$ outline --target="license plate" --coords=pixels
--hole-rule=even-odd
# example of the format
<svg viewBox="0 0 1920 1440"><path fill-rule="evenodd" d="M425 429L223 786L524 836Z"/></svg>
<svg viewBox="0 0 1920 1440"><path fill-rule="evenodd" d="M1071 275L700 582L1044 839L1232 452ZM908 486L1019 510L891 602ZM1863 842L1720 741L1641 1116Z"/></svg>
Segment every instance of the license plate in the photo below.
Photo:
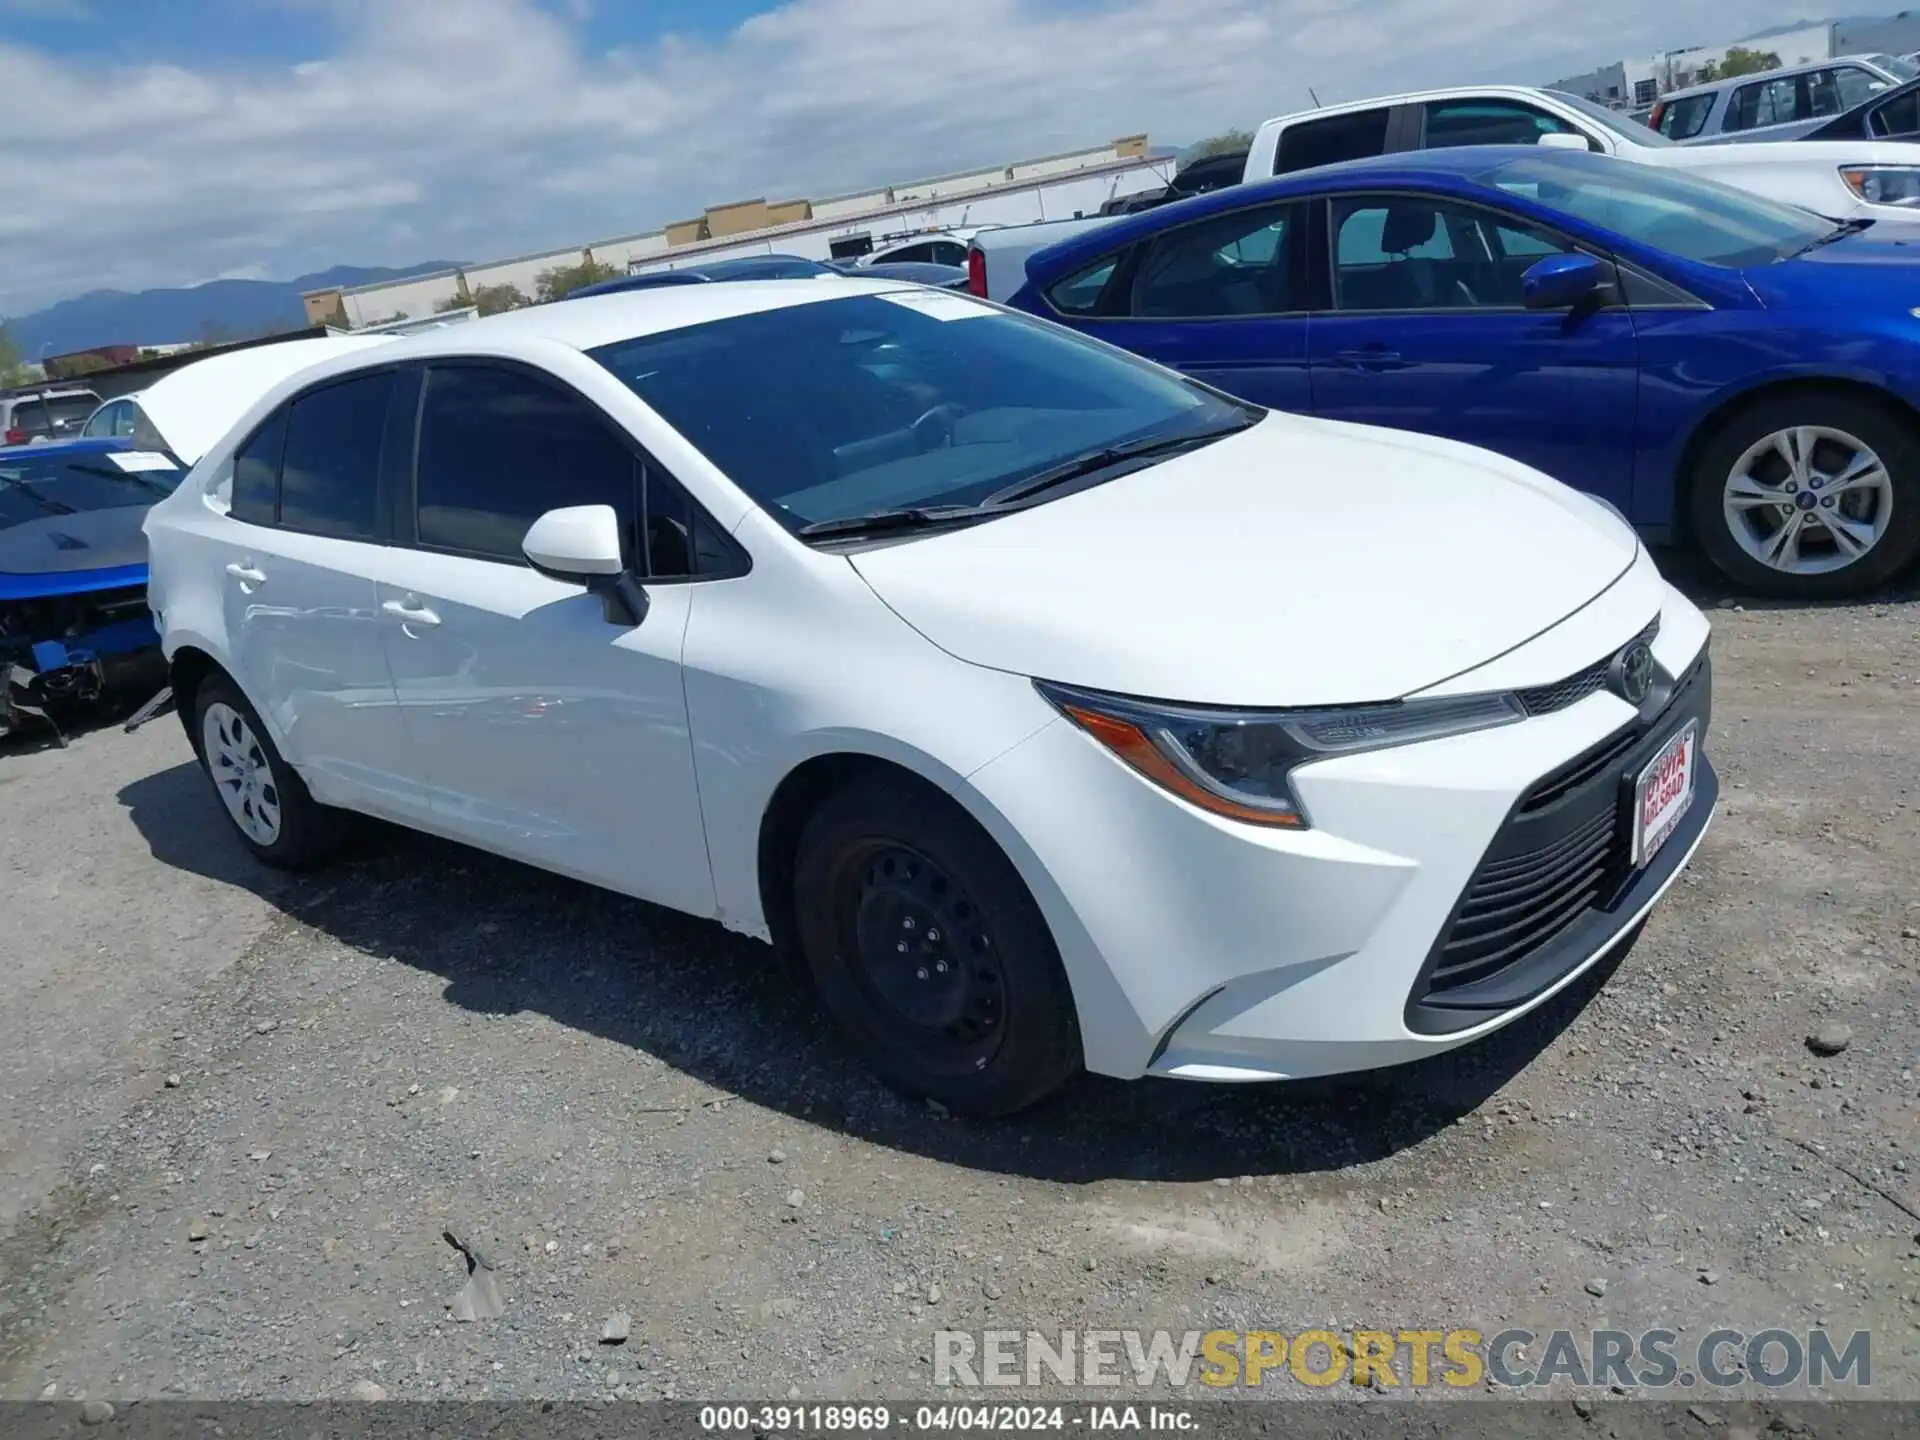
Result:
<svg viewBox="0 0 1920 1440"><path fill-rule="evenodd" d="M1637 867L1647 864L1671 835L1690 808L1694 798L1697 751L1697 722L1692 722L1671 738L1641 771L1635 785L1633 821L1632 863Z"/></svg>

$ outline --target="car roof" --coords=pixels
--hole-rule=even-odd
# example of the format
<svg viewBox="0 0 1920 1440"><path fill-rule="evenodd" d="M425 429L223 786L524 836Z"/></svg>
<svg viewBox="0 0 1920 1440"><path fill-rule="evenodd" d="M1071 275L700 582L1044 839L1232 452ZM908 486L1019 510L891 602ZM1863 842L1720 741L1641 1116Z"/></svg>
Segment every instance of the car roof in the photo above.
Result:
<svg viewBox="0 0 1920 1440"><path fill-rule="evenodd" d="M1780 66L1772 69L1719 79L1672 91L1659 98L1666 101L1722 92L1746 84L1809 73L1844 63L1860 63L1878 66L1878 56L1885 52L1862 52L1818 60Z"/></svg>
<svg viewBox="0 0 1920 1440"><path fill-rule="evenodd" d="M1233 186L1112 220L1059 241L1035 253L1028 265L1039 271L1109 253L1168 226L1291 196L1442 182L1437 188L1457 195L1485 189L1478 177L1504 164L1548 155L1553 161L1602 173L1635 163L1588 151L1556 148L1545 151L1535 145L1488 145L1452 147L1369 156Z"/></svg>
<svg viewBox="0 0 1920 1440"><path fill-rule="evenodd" d="M1262 123L1261 128L1298 123L1316 118L1373 109L1459 98L1522 98L1535 100L1556 93L1545 87L1504 84L1451 86L1337 103L1275 116Z"/></svg>
<svg viewBox="0 0 1920 1440"><path fill-rule="evenodd" d="M38 400L44 398L66 398L91 395L98 399L98 393L91 388L60 383L17 388L0 394L0 402Z"/></svg>
<svg viewBox="0 0 1920 1440"><path fill-rule="evenodd" d="M882 294L912 288L897 282L831 276L786 280L718 281L570 297L567 301L525 307L458 325L397 337L383 344L379 361L473 353L522 342L543 342L583 351L626 340L745 315L862 294ZM356 358L374 361L370 354Z"/></svg>

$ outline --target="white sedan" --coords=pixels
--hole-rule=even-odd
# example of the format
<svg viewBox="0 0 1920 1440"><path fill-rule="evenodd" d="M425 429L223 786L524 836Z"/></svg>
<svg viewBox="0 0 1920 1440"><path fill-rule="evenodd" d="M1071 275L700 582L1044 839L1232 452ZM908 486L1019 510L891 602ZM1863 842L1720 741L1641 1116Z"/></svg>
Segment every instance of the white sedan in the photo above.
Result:
<svg viewBox="0 0 1920 1440"><path fill-rule="evenodd" d="M1708 627L1610 510L1525 467L1456 443L1266 412L1114 349L960 295L854 279L670 287L537 307L340 356L286 381L253 408L149 517L153 598L184 722L238 836L262 861L315 862L342 838L344 812L366 812L719 922L804 955L826 1007L880 1076L958 1110L998 1115L1038 1100L1080 1070L1232 1081L1315 1075L1406 1061L1473 1040L1529 1011L1631 937L1704 834L1718 791L1707 757Z"/></svg>

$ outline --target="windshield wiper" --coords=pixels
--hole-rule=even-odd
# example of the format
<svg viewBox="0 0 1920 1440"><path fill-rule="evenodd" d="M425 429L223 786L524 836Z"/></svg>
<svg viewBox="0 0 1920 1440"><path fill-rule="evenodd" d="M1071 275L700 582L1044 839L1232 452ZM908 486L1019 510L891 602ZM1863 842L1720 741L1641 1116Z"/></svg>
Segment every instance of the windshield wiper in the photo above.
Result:
<svg viewBox="0 0 1920 1440"><path fill-rule="evenodd" d="M1125 462L1198 447L1250 427L1258 420L1251 418L1244 421L1210 430L1170 436L1151 436L1101 448L1062 462L993 493L981 502L981 508L1001 508L1019 503L1058 486Z"/></svg>
<svg viewBox="0 0 1920 1440"><path fill-rule="evenodd" d="M83 473L101 476L112 480L129 482L139 487L150 490L164 497L173 494L173 487L138 472L77 462L70 462L68 468Z"/></svg>
<svg viewBox="0 0 1920 1440"><path fill-rule="evenodd" d="M1859 233L1875 223L1872 218L1855 218L1841 223L1828 233L1813 240L1783 257L1788 259L1801 257L1818 248Z"/></svg>
<svg viewBox="0 0 1920 1440"><path fill-rule="evenodd" d="M988 512L981 506L948 506L944 507L905 507L832 518L808 523L799 527L796 533L804 538L842 537L921 529L985 518Z"/></svg>

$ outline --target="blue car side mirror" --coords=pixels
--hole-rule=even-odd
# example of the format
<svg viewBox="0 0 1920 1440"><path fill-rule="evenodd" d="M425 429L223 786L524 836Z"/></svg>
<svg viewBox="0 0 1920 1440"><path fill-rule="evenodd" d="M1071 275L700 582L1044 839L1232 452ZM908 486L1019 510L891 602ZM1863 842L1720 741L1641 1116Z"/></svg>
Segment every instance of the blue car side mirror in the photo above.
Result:
<svg viewBox="0 0 1920 1440"><path fill-rule="evenodd" d="M1521 279L1522 296L1526 308L1538 310L1566 309L1575 306L1598 291L1606 281L1602 264L1592 256L1575 253L1551 255L1537 262L1525 271Z"/></svg>

